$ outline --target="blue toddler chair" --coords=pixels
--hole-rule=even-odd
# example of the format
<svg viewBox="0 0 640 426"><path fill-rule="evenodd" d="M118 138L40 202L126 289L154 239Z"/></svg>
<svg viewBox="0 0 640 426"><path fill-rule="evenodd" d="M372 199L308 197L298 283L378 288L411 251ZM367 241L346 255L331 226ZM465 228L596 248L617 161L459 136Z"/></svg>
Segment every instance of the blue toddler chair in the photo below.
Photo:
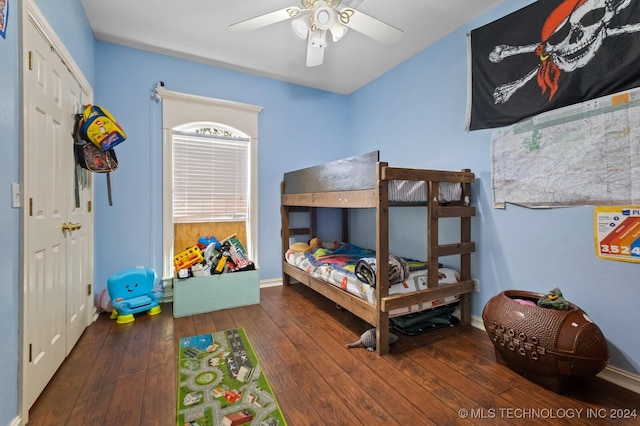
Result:
<svg viewBox="0 0 640 426"><path fill-rule="evenodd" d="M135 321L134 314L141 312L147 311L148 315L155 315L161 312L159 303L163 295L162 291L154 288L157 277L155 271L150 268L131 268L112 275L107 279L107 288L113 309L111 318L117 318L116 323L123 324Z"/></svg>

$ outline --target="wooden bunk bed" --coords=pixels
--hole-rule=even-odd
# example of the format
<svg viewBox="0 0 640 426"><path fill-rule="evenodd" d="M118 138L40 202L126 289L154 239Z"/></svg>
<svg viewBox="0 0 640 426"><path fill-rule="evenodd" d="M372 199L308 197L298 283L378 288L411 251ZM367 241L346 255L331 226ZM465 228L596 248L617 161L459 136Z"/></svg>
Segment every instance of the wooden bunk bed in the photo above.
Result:
<svg viewBox="0 0 640 426"><path fill-rule="evenodd" d="M376 351L380 356L389 352L389 313L396 309L450 296L459 296L461 325L470 325L470 293L475 289L471 276L471 253L475 251L475 243L471 241L471 219L475 214L475 207L470 205L471 186L476 176L468 169L457 172L389 167L387 163L379 161L379 152L375 151L368 154L344 159L300 170L285 173L281 186L282 248L283 283L288 286L293 279L310 287L375 327L377 331ZM314 277L286 261L285 256L292 240L303 236L316 237L316 208L342 208L342 240L349 241L349 218L348 209L361 208L375 209L376 244L375 251L377 269L376 274L375 304L359 298L336 286ZM440 256L460 255L460 282L439 285L437 273L428 273L426 289L402 294L389 294L389 207L425 205L427 219L427 265L438 265ZM393 181L425 182L426 196L423 201L410 203L389 201L389 183ZM460 241L452 244L439 244L439 222L440 218L460 218ZM440 202L440 185L444 182L455 182L462 190L458 201ZM295 228L290 227L290 214L302 211L310 212L309 227Z"/></svg>

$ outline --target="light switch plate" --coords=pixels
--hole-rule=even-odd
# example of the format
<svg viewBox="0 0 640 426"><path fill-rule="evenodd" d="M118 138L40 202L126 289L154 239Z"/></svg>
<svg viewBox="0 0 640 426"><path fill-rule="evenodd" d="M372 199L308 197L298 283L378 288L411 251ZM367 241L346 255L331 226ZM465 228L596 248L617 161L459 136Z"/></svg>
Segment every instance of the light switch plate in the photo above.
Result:
<svg viewBox="0 0 640 426"><path fill-rule="evenodd" d="M11 184L11 188L12 206L14 208L20 208L21 206L21 201L20 184L15 182Z"/></svg>

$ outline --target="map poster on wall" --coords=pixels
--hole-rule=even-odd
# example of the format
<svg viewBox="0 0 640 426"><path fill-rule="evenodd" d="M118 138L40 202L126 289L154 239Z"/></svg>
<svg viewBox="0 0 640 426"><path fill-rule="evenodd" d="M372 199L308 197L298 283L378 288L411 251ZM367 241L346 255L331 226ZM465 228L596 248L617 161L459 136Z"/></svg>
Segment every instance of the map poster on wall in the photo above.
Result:
<svg viewBox="0 0 640 426"><path fill-rule="evenodd" d="M494 206L504 208L506 203L530 207L553 207L577 205L638 205L640 201L640 88L547 112L505 128L495 129L492 134L492 175Z"/></svg>
<svg viewBox="0 0 640 426"><path fill-rule="evenodd" d="M596 252L596 256L603 259L623 261L640 263L640 206L599 206L594 209L595 238Z"/></svg>

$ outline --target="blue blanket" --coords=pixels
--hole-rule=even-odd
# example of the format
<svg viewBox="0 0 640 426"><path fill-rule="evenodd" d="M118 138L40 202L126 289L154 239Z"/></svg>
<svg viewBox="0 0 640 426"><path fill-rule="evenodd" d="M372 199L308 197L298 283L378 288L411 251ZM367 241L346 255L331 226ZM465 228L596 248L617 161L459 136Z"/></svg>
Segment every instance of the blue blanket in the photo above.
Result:
<svg viewBox="0 0 640 426"><path fill-rule="evenodd" d="M328 265L351 276L355 276L355 267L359 260L363 258L376 258L376 252L372 250L359 247L353 244L345 243L341 243L334 250L322 247L316 247L305 253L306 259L314 266ZM409 265L409 270L412 271L426 269L428 265L424 262L409 259L405 259Z"/></svg>

